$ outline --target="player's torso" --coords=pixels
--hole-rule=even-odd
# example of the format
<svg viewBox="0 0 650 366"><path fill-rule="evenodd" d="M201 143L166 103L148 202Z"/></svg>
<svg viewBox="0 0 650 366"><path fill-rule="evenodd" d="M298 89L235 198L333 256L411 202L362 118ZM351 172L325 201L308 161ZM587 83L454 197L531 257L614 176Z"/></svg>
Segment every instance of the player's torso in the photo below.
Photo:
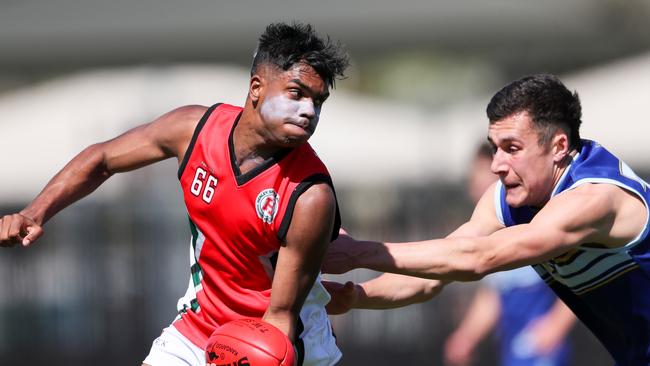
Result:
<svg viewBox="0 0 650 366"><path fill-rule="evenodd" d="M184 334L195 332L199 343L218 325L233 319L244 317L261 317L267 308L277 253L287 232L296 198L295 194L305 180L314 175L327 176L326 169L307 144L292 150L288 150L248 172L241 175L234 159L232 133L240 115L241 108L223 104L210 111L200 123L179 171L179 178L189 216L192 235L190 255L192 276L187 293L179 302L180 320L174 324Z"/></svg>
<svg viewBox="0 0 650 366"><path fill-rule="evenodd" d="M572 309L576 314L599 338L621 365L650 362L650 290L650 249L649 226L647 220L644 229L629 243L623 247L611 249L592 243L582 245L549 261L533 266L540 275ZM628 166L595 142L585 140L583 148L553 191L553 196L586 183L614 184L630 192L642 200L647 210L650 197L647 183L640 179ZM515 209L506 206L502 189L497 211L507 226L529 222L534 215L534 211L526 207Z"/></svg>

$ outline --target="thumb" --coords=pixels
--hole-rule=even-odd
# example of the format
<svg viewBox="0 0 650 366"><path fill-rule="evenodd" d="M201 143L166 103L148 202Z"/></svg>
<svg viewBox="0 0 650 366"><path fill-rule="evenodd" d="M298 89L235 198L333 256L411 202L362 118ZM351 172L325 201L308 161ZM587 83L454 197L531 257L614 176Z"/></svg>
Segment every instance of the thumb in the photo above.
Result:
<svg viewBox="0 0 650 366"><path fill-rule="evenodd" d="M42 227L38 226L28 226L26 229L27 235L23 238L22 243L23 246L28 246L35 241L43 234L43 230Z"/></svg>
<svg viewBox="0 0 650 366"><path fill-rule="evenodd" d="M349 281L348 281L344 284L343 291L343 292L347 293L351 293L354 292L355 288L355 284L353 282Z"/></svg>

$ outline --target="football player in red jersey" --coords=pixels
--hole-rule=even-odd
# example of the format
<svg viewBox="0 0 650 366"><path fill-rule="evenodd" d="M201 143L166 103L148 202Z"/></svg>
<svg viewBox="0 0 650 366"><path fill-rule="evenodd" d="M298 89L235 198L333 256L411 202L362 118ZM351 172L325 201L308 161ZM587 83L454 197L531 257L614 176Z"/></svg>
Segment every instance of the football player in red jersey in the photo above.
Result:
<svg viewBox="0 0 650 366"><path fill-rule="evenodd" d="M203 350L212 331L230 320L247 317L262 318L284 332L294 344L299 363L306 365L332 365L341 358L324 307L330 298L318 279L322 259L329 242L336 236L340 223L337 203L329 173L307 142L316 129L322 106L337 78L342 77L349 60L338 44L319 37L308 24L270 24L261 36L254 59L244 108L218 103L211 107L193 105L177 108L147 124L135 128L111 140L91 145L72 159L28 206L18 213L2 217L0 224L0 246L31 245L43 234L43 225L59 211L92 192L113 174L132 170L171 157L177 158L180 167L178 174L189 216L191 232L191 275L188 291L178 302L179 315L154 343L144 365L205 365Z"/></svg>

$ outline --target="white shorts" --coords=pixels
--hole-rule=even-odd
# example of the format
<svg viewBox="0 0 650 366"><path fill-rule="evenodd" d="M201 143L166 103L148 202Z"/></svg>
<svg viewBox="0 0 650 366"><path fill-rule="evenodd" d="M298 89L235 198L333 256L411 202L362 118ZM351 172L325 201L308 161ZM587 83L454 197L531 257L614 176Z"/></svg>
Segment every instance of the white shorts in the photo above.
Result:
<svg viewBox="0 0 650 366"><path fill-rule="evenodd" d="M143 363L153 366L206 366L204 350L198 347L191 342L179 332L171 325L165 328L160 336L154 340L149 355L144 359Z"/></svg>
<svg viewBox="0 0 650 366"><path fill-rule="evenodd" d="M168 327L164 328L162 334L154 340L149 354L142 363L153 366L205 366L206 363L204 350L195 345L178 331L172 324ZM302 365L305 366L328 366L336 364L339 361L341 354L337 347L324 347L329 343L322 339L331 337L331 333L327 332L328 337L323 337L323 334L318 337L305 337L311 341L305 342L304 346L307 348L307 353ZM312 331L303 332L303 336L307 336ZM317 338L321 340L321 344L316 343ZM331 332L331 328L327 329Z"/></svg>

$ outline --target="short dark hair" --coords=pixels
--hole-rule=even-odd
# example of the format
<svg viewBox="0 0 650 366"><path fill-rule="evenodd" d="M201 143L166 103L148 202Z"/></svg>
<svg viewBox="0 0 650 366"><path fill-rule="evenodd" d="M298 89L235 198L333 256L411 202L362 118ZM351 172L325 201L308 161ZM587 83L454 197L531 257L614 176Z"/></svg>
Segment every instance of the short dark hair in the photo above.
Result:
<svg viewBox="0 0 650 366"><path fill-rule="evenodd" d="M524 77L505 86L493 96L487 107L487 115L491 124L520 112L527 111L539 133L539 144L544 145L550 141L558 128L562 129L569 137L571 147L577 149L581 146L579 130L581 123L581 104L577 93L568 90L558 77L550 74L539 74Z"/></svg>
<svg viewBox="0 0 650 366"><path fill-rule="evenodd" d="M256 49L251 71L251 75L255 74L258 66L262 64L272 64L283 70L287 70L297 63L304 62L312 67L329 87L333 87L337 78L343 78L345 70L349 64L349 57L339 42L332 42L328 35L325 39L318 36L311 25L299 23L288 24L284 23L272 23L266 27L265 32L260 36L258 45Z"/></svg>

